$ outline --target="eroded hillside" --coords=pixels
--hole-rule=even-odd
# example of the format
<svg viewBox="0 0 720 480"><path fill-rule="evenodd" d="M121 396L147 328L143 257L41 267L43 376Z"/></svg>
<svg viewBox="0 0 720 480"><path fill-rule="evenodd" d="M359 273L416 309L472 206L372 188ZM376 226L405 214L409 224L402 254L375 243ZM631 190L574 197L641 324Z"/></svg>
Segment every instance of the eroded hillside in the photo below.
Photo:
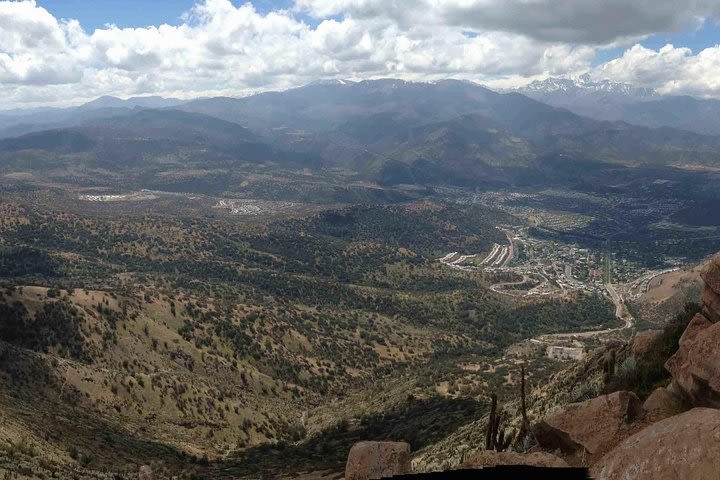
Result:
<svg viewBox="0 0 720 480"><path fill-rule="evenodd" d="M139 464L153 462L170 476L195 473L222 478L274 471L279 474L324 469L338 471L353 438L413 436L418 447L431 445L485 411L484 392L509 383L503 379L510 365L494 360L504 347L529 335L615 322L609 301L585 293L557 298L519 300L491 291L485 274L451 270L436 260L445 251L484 252L505 236L496 226L513 218L491 209L426 202L394 206L360 206L302 214L264 224L238 221L230 217L203 218L128 212L112 215L50 208L20 199L4 203L0 269L5 280L0 303L2 310L2 414L6 419L4 468L36 471L136 472ZM482 380L459 363L473 359L497 374ZM422 424L432 415L432 428Z"/></svg>

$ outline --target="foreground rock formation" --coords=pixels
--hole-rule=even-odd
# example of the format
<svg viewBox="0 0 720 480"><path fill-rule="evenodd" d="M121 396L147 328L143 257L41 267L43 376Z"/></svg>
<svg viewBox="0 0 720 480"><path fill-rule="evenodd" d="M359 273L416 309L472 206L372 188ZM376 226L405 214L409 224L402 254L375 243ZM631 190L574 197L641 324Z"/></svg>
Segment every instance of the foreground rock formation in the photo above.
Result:
<svg viewBox="0 0 720 480"><path fill-rule="evenodd" d="M345 480L368 480L384 478L412 472L410 457L411 449L409 444L402 442L361 442L354 445L350 451L346 465Z"/></svg>
<svg viewBox="0 0 720 480"><path fill-rule="evenodd" d="M642 480L711 479L720 477L720 409L696 408L688 412L665 419L650 426L623 441L620 445L600 460L592 469L592 477L598 480L622 480L627 479Z"/></svg>
<svg viewBox="0 0 720 480"><path fill-rule="evenodd" d="M658 337L662 334L662 330L646 330L648 331L638 332L636 335L633 342L632 351L635 356L642 356L648 353L652 348L654 343Z"/></svg>
<svg viewBox="0 0 720 480"><path fill-rule="evenodd" d="M545 452L535 452L527 454L512 452L481 451L467 458L467 460L459 467L465 469L491 467L497 466L518 465L520 464L537 467L542 467L565 468L570 466L564 460L555 455Z"/></svg>
<svg viewBox="0 0 720 480"><path fill-rule="evenodd" d="M684 408L684 404L681 398L666 388L660 387L653 392L646 400L643 404L644 410L657 418L665 418L682 412Z"/></svg>
<svg viewBox="0 0 720 480"><path fill-rule="evenodd" d="M715 257L701 274L705 284L702 295L703 305L703 312L693 319L680 340L679 350L666 362L666 369L671 373L673 380L669 390L678 393L693 406L703 406L720 408L720 323L716 323L720 318L720 257Z"/></svg>
<svg viewBox="0 0 720 480"><path fill-rule="evenodd" d="M633 392L616 392L609 395L604 395L581 403L571 404L538 424L534 430L535 436L540 445L550 450L559 449L567 454L580 453L594 454L601 452L618 443L619 439L626 437L629 433L629 425L643 414L642 402Z"/></svg>

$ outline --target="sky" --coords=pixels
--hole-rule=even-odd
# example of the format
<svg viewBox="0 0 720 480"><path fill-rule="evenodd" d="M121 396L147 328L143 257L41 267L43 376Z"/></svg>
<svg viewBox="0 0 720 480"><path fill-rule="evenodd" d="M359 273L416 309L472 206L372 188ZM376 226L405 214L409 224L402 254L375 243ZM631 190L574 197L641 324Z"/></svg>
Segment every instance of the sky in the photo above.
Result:
<svg viewBox="0 0 720 480"><path fill-rule="evenodd" d="M78 104L107 94L122 97L152 95L186 98L221 95L241 96L267 90L291 88L322 79L347 79L398 78L419 81L453 78L471 80L495 88L511 88L551 76L572 77L587 73L596 80L608 79L656 89L660 94L683 94L720 98L720 0L249 0L0 0L0 109Z"/></svg>

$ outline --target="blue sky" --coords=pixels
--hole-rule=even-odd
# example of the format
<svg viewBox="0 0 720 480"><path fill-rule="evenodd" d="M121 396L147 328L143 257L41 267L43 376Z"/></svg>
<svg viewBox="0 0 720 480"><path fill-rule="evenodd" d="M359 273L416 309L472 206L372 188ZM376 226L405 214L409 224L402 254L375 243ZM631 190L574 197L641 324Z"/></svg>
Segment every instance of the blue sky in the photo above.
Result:
<svg viewBox="0 0 720 480"><path fill-rule="evenodd" d="M679 33L666 33L654 35L640 43L649 48L658 49L669 43L675 45L689 48L696 52L706 48L714 46L720 43L720 27L716 21L707 19L700 29L687 29Z"/></svg>
<svg viewBox="0 0 720 480"><path fill-rule="evenodd" d="M705 21L700 29L690 28L677 32L665 32L656 34L636 42L647 48L657 50L668 44L672 44L676 47L684 47L689 48L695 53L720 44L720 28L716 22L709 19ZM627 47L623 46L621 47L611 48L598 51L597 55L594 61L594 65L598 65L621 56Z"/></svg>
<svg viewBox="0 0 720 480"><path fill-rule="evenodd" d="M103 27L107 24L114 24L121 28L128 27L143 27L165 23L175 25L182 23L181 16L184 12L189 11L197 0L38 0L37 4L43 7L58 18L71 18L79 20L85 29L89 31ZM253 0L252 3L258 12L263 13L273 10L290 8L293 3L289 0ZM243 1L231 0L234 5L239 6L247 2Z"/></svg>

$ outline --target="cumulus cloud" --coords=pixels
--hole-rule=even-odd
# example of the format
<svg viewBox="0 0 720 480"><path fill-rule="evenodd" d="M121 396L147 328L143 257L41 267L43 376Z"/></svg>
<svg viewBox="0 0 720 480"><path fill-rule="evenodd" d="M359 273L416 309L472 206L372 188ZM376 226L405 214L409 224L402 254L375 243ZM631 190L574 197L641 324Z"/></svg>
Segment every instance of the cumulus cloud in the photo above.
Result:
<svg viewBox="0 0 720 480"><path fill-rule="evenodd" d="M716 14L719 1L691 0L684 9L673 8L670 0L639 1L553 0L296 0L293 9L259 13L250 2L236 6L228 0L201 0L183 15L182 24L131 28L106 27L89 32L75 20L58 20L33 0L0 0L0 109L32 104L75 103L102 95L124 96L154 94L187 98L202 95L237 95L301 85L320 78L362 78L397 77L409 80L426 80L453 77L486 83L509 82L546 75L567 75L589 70L600 42L606 44L654 31L681 28ZM680 49L673 54L639 51L635 46L620 59L596 71L625 79L640 61L652 64L643 76L636 72L638 82L669 82L678 72L670 65L674 61L691 67L675 89L700 89L715 80L704 72L711 67L710 54L693 55ZM302 20L307 14L316 18L311 24Z"/></svg>
<svg viewBox="0 0 720 480"><path fill-rule="evenodd" d="M661 94L688 94L700 96L720 96L720 45L705 49L694 55L689 48L678 47L668 44L656 51L637 44L625 51L621 57L610 61L593 70L591 75L597 78L611 78L616 80L654 88Z"/></svg>
<svg viewBox="0 0 720 480"><path fill-rule="evenodd" d="M469 35L453 25L401 24L386 15L336 18L325 18L313 27L300 20L291 12L283 10L260 14L250 2L236 7L228 0L204 0L184 15L184 22L177 26L163 25L144 28L119 28L111 26L88 33L75 21L59 21L32 0L0 2L0 90L9 107L28 101L69 101L104 94L127 95L154 93L188 96L217 93L242 94L257 90L294 86L324 77L364 78L396 76L408 79L437 78L451 76L481 80L496 76L564 72L589 65L593 55L592 49L549 42L538 42L526 36L505 32L482 31Z"/></svg>
<svg viewBox="0 0 720 480"><path fill-rule="evenodd" d="M587 44L609 44L658 32L672 32L696 26L706 18L720 16L720 2L716 0L631 0L296 0L296 8L319 18L346 14L355 18L370 18L385 17L393 19L403 26L420 23L449 25L472 29L502 31L520 34L542 41L557 42L571 42Z"/></svg>

